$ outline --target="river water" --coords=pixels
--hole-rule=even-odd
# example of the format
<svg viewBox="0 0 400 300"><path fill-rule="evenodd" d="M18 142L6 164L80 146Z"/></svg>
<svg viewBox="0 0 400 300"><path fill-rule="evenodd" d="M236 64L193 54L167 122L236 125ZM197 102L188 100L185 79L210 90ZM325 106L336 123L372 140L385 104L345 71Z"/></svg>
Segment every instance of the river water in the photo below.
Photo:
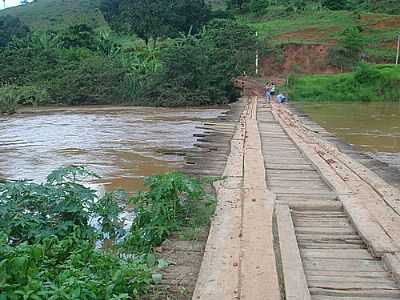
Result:
<svg viewBox="0 0 400 300"><path fill-rule="evenodd" d="M225 109L181 109L121 107L75 107L67 110L59 109L47 109L26 113L22 113L11 116L0 116L0 179L29 179L37 181L44 180L48 173L61 166L74 165L84 165L102 177L96 182L103 184L106 190L122 188L132 192L142 189L144 176L148 176L178 169L183 163L183 157L179 155L164 155L160 149L169 149L181 151L192 148L195 141L193 134L203 132L195 127L207 121L216 119Z"/></svg>
<svg viewBox="0 0 400 300"><path fill-rule="evenodd" d="M350 144L357 150L367 153L373 157L394 166L400 170L400 102L372 102L366 103L362 102L342 103L338 102L332 103L318 102L320 103L301 103L300 106L302 110L310 116L310 118L335 135L344 142Z"/></svg>

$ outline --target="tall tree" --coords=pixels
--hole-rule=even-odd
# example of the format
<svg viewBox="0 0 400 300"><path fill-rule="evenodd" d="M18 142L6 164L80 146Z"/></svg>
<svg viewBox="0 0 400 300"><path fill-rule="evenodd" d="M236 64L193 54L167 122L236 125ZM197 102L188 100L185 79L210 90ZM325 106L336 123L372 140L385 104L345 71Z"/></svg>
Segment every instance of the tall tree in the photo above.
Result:
<svg viewBox="0 0 400 300"><path fill-rule="evenodd" d="M197 32L208 20L210 12L208 7L203 0L103 0L101 8L106 19L115 29L134 32L147 43L151 39L155 40L161 37L176 37L180 31L186 33L191 29Z"/></svg>
<svg viewBox="0 0 400 300"><path fill-rule="evenodd" d="M28 27L21 22L19 18L13 16L7 15L5 16L0 16L0 47L4 47L14 38L23 38L29 35L30 31Z"/></svg>
<svg viewBox="0 0 400 300"><path fill-rule="evenodd" d="M226 0L227 7L231 9L233 8L237 8L241 10L246 3L250 1L248 0Z"/></svg>

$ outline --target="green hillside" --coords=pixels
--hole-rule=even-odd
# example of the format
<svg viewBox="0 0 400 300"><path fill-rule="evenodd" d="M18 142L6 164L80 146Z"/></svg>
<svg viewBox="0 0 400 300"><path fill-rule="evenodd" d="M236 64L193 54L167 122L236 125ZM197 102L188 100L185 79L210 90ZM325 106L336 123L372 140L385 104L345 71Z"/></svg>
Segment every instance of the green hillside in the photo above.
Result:
<svg viewBox="0 0 400 300"><path fill-rule="evenodd" d="M63 29L71 25L83 24L87 24L95 28L108 28L108 26L104 19L102 14L99 9L99 0L38 0L23 6L21 6L10 8L0 11L0 15L11 15L16 16L33 30L45 31L50 29L53 30Z"/></svg>
<svg viewBox="0 0 400 300"><path fill-rule="evenodd" d="M396 38L399 32L400 26L400 16L383 14L369 13L357 13L349 11L334 11L323 10L315 11L303 12L289 16L263 17L257 17L249 15L244 15L240 16L241 22L249 25L257 31L258 31L261 39L275 45L280 44L296 43L305 44L319 44L334 45L340 35L347 27L356 26L361 29L361 34L365 43L365 51L372 61L389 61L395 57L396 51Z"/></svg>

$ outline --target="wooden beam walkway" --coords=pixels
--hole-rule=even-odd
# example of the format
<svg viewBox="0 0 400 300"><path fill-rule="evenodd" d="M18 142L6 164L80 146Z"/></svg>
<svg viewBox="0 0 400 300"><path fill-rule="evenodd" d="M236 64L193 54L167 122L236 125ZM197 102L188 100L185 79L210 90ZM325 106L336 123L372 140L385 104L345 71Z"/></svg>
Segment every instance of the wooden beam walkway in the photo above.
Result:
<svg viewBox="0 0 400 300"><path fill-rule="evenodd" d="M211 228L202 265L193 298L208 300L231 299L350 300L387 300L400 299L400 263L399 254L400 236L399 191L319 137L315 132L311 132L284 106L266 104L264 100L255 98L242 99L243 112L233 134L222 179L215 184L218 201L217 209Z"/></svg>

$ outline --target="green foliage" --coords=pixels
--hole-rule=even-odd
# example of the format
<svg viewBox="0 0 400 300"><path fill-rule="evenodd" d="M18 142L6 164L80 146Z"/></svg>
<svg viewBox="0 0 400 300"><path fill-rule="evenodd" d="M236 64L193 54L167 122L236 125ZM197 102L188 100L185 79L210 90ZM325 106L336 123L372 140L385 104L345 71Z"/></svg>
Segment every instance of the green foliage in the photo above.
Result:
<svg viewBox="0 0 400 300"><path fill-rule="evenodd" d="M151 282L151 271L144 260L140 258L120 259L115 252L102 251L95 249L95 240L100 237L116 240L123 234L120 216L121 211L116 201L121 200L121 195L117 193L109 194L99 200L93 190L82 185L81 182L89 177L97 176L82 167L66 167L54 171L47 178L46 182L39 184L27 181L21 181L0 183L0 299L139 299L148 289Z"/></svg>
<svg viewBox="0 0 400 300"><path fill-rule="evenodd" d="M322 0L322 6L328 9L333 10L343 10L347 8L348 1L346 0Z"/></svg>
<svg viewBox="0 0 400 300"><path fill-rule="evenodd" d="M152 272L169 265L166 261L156 259L152 251L153 247L162 243L170 233L187 229L194 235L199 228L206 226L213 211L215 202L207 197L200 182L179 173L172 173L146 178L147 192L139 193L130 200L135 206L133 223L127 236L122 228L121 211L120 203L126 203L127 195L124 191L116 191L99 198L93 190L85 186L81 183L98 176L83 167L65 167L56 170L49 174L45 182L40 184L27 181L0 182L0 299L12 300L33 299L143 299L148 292L152 283L160 282L160 277ZM97 249L95 244L111 238L113 244L110 249Z"/></svg>
<svg viewBox="0 0 400 300"><path fill-rule="evenodd" d="M38 0L26 5L0 10L0 16L11 15L17 17L33 31L46 32L50 30L54 31L63 30L68 27L81 24L87 24L91 27L100 30L110 30L99 9L100 0L81 0L77 1L73 0Z"/></svg>
<svg viewBox="0 0 400 300"><path fill-rule="evenodd" d="M251 74L250 67L253 61L255 40L255 34L249 27L243 26L232 20L214 20L207 25L201 34L194 36L190 35L177 40L177 43L162 49L160 58L162 67L160 71L152 75L145 85L143 86L138 98L150 100L146 104L166 106L199 105L206 105L218 103L225 103L235 100L237 96L232 81L245 70Z"/></svg>
<svg viewBox="0 0 400 300"><path fill-rule="evenodd" d="M365 44L359 28L357 27L348 27L342 34L336 46L330 49L329 58L329 62L333 65L340 67L351 67L359 62L361 58L361 54Z"/></svg>
<svg viewBox="0 0 400 300"><path fill-rule="evenodd" d="M15 88L12 86L2 86L4 87L0 87L0 113L6 113L10 114L15 113L18 105L17 101L16 92Z"/></svg>
<svg viewBox="0 0 400 300"><path fill-rule="evenodd" d="M116 1L110 0L104 0L102 3L102 10L106 19L112 26L118 30L134 32L148 44L151 39L155 40L161 37L176 37L181 32L186 33L190 31L194 32L198 32L202 26L208 21L209 15L209 9L203 0L138 0L134 1L126 0L120 0Z"/></svg>
<svg viewBox="0 0 400 300"><path fill-rule="evenodd" d="M378 101L382 100L395 101L400 101L400 69L394 65L383 65L375 66L361 64L354 73L349 73L333 75L327 75L297 76L289 79L289 94L291 99L301 101Z"/></svg>
<svg viewBox="0 0 400 300"><path fill-rule="evenodd" d="M187 177L180 173L168 173L163 175L149 177L144 181L148 191L139 193L131 199L131 203L135 206L135 218L128 236L125 242L125 246L137 252L147 252L154 247L160 245L168 235L183 228L183 227L204 225L208 224L210 216L214 208L214 202L210 199L206 199L204 191L200 182L192 178Z"/></svg>
<svg viewBox="0 0 400 300"><path fill-rule="evenodd" d="M267 10L270 5L270 4L269 0L250 0L248 7L250 12L257 16L260 16L266 13Z"/></svg>
<svg viewBox="0 0 400 300"><path fill-rule="evenodd" d="M28 27L21 22L17 17L15 17L8 15L4 15L6 16L0 16L0 48L3 47L7 46L8 43L14 38L23 38L29 35L30 31Z"/></svg>
<svg viewBox="0 0 400 300"><path fill-rule="evenodd" d="M146 293L151 282L151 273L145 262L138 259L134 260L123 260L109 253L95 250L92 243L84 240L73 234L63 239L49 236L40 243L30 244L25 242L14 246L9 245L4 237L0 240L0 298L5 299L66 299L140 299L140 296Z"/></svg>
<svg viewBox="0 0 400 300"><path fill-rule="evenodd" d="M68 28L60 35L59 39L61 47L66 48L85 48L93 50L96 49L96 42L94 30L86 24L78 24L80 25L75 25Z"/></svg>
<svg viewBox="0 0 400 300"><path fill-rule="evenodd" d="M226 5L228 9L236 9L234 8L241 10L245 4L249 2L249 0L226 0Z"/></svg>
<svg viewBox="0 0 400 300"><path fill-rule="evenodd" d="M47 101L49 97L46 91L42 89L35 86L23 86L9 85L0 86L0 113L14 113L18 105L38 105Z"/></svg>

